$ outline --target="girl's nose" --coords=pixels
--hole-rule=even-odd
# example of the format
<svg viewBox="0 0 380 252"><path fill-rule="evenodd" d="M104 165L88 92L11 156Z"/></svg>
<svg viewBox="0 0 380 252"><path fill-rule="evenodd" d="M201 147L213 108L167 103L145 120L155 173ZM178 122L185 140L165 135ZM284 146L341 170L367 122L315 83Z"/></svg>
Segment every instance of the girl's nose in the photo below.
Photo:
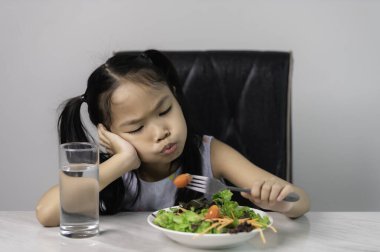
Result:
<svg viewBox="0 0 380 252"><path fill-rule="evenodd" d="M161 130L158 134L157 139L156 137L156 142L159 142L165 139L171 135L169 134L171 134L169 130L165 129L163 130Z"/></svg>

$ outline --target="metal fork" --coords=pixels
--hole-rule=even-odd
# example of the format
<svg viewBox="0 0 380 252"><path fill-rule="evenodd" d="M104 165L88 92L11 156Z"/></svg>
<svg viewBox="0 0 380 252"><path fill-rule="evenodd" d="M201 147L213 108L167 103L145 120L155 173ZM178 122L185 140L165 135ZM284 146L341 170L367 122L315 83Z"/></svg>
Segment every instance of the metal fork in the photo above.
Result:
<svg viewBox="0 0 380 252"><path fill-rule="evenodd" d="M232 191L234 191L250 193L251 190L247 188L242 188L230 186L228 186L224 184L220 181L216 179L203 176L194 175L190 175L192 176L192 178L190 182L187 186L189 189L206 194L207 195L212 195L224 189L228 189ZM295 193L290 193L282 200L284 201L291 202L295 202L299 200L299 195Z"/></svg>

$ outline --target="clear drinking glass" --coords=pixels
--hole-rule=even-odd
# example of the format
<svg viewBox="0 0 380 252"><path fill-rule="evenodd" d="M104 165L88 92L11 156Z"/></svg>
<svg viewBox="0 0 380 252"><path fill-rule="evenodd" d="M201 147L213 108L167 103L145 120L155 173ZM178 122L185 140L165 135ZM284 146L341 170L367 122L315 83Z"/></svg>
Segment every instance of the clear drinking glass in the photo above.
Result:
<svg viewBox="0 0 380 252"><path fill-rule="evenodd" d="M60 233L64 236L74 238L79 238L90 237L98 234L99 230L99 168L98 149L95 144L84 142L72 142L59 145L59 174L60 196Z"/></svg>

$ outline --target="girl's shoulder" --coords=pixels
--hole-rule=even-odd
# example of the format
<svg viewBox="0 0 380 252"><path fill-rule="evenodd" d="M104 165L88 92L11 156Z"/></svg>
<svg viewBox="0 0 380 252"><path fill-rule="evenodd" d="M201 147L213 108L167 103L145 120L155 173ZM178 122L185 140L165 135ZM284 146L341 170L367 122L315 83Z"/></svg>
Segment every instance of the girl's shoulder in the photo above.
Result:
<svg viewBox="0 0 380 252"><path fill-rule="evenodd" d="M209 135L203 135L202 138L201 154L203 159L203 174L206 176L213 177L218 179L222 179L220 167L224 167L226 162L226 158L231 155L231 148L227 145L221 141L214 137ZM231 165L226 165L229 166Z"/></svg>

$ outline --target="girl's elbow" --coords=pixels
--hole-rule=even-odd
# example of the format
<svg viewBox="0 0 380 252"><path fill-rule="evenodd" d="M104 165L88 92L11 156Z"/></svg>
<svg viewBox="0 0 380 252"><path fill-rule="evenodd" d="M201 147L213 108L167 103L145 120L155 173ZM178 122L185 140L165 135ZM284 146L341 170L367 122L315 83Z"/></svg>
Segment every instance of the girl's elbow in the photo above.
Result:
<svg viewBox="0 0 380 252"><path fill-rule="evenodd" d="M307 198L302 201L301 201L300 205L297 206L296 209L294 209L293 213L289 214L288 217L294 219L295 219L302 216L308 212L310 211L310 201L308 197L305 197Z"/></svg>
<svg viewBox="0 0 380 252"><path fill-rule="evenodd" d="M36 217L40 224L46 227L54 227L59 226L59 213L57 213L57 211L48 207L38 204L35 210Z"/></svg>

